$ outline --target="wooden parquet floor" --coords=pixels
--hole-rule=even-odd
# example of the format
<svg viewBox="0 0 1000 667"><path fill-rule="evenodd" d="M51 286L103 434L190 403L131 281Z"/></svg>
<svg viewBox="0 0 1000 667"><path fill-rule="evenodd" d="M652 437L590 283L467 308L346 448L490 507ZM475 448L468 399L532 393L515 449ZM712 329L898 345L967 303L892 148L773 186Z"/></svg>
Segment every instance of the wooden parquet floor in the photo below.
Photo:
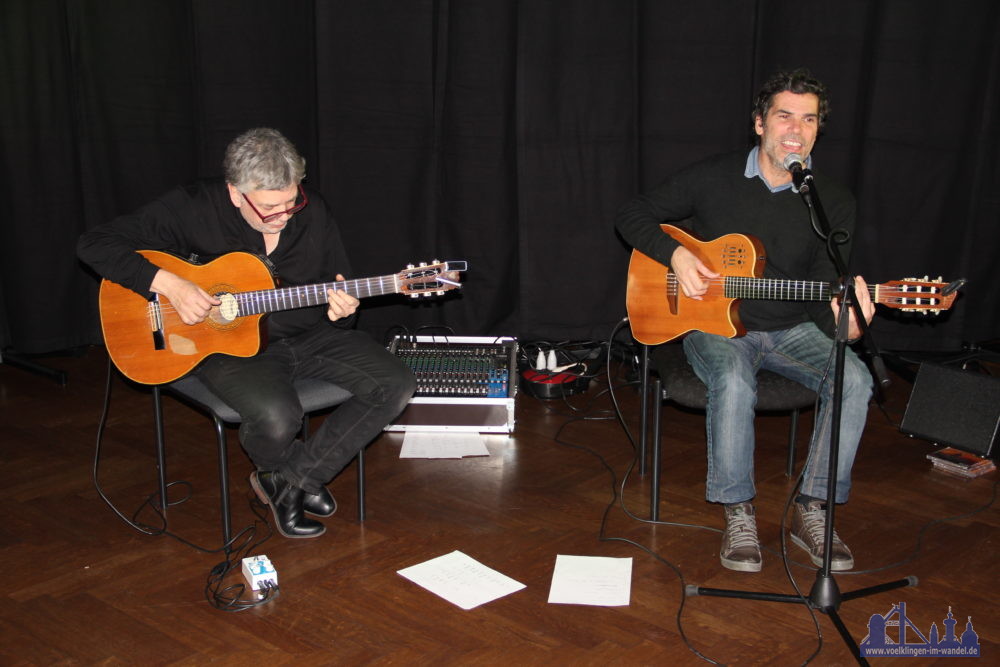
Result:
<svg viewBox="0 0 1000 667"><path fill-rule="evenodd" d="M91 478L108 362L100 346L40 361L69 373L66 387L16 367L0 364L0 450L3 480L0 556L5 576L0 616L0 662L6 665L107 664L179 665L222 664L315 665L599 665L704 664L691 648L726 665L801 664L819 648L812 665L849 665L855 662L826 615L815 615L823 644L805 605L683 596L683 585L792 593L779 553L781 513L792 484L784 475L788 417L760 416L757 421L758 523L767 552L761 574L729 572L718 564L720 508L704 502L704 415L666 408L661 520L707 526L701 529L648 523L648 479L629 471L635 451L621 422L615 419L604 379L568 402L517 397L515 434L488 437L489 457L448 460L399 459L402 434L384 434L367 451L368 520L358 524L354 463L330 485L341 506L319 539L289 541L276 534L258 548L277 566L282 594L266 605L238 613L221 612L206 601L204 590L209 571L223 559L164 536L145 536L128 527L99 498ZM971 616L987 665L1000 653L1000 617L995 606L1000 517L996 504L977 512L996 492L997 474L966 482L933 472L925 456L934 446L904 435L897 429L911 386L897 378L883 411L873 404L857 463L852 501L837 511L838 531L854 551L859 573L836 576L842 592L914 575L920 584L844 602L839 611L856 642L866 637L869 618L902 600L914 625L925 633L952 610L960 633ZM205 416L167 397L165 404L169 478L191 483L190 499L169 509L169 531L199 545L219 548L218 488L213 428ZM98 473L103 490L129 517L156 488L150 395L115 378ZM466 612L396 574L398 570L458 550L524 584L527 588ZM633 558L631 603L620 608L547 603L557 554ZM247 480L252 467L229 432L234 530L253 525ZM626 426L638 437L637 399L633 387L615 388ZM806 593L815 575L797 548L789 545L792 574ZM942 664L951 659L881 659L877 664ZM807 414L799 430L799 449L804 451L811 420Z"/></svg>

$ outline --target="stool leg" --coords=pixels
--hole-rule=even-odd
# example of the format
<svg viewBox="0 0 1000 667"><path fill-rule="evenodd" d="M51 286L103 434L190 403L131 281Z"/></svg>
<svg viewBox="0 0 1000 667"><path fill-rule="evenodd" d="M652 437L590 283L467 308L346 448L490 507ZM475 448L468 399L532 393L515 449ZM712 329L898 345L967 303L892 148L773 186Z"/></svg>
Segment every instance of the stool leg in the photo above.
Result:
<svg viewBox="0 0 1000 667"><path fill-rule="evenodd" d="M223 537L224 552L228 555L231 550L231 519L229 497L228 458L228 450L224 423L216 416L214 419L218 444L218 456L220 496L220 509Z"/></svg>
<svg viewBox="0 0 1000 667"><path fill-rule="evenodd" d="M648 412L649 408L648 401L649 357L649 345L642 345L640 356L640 419L639 458L639 475L643 477L646 473L648 423Z"/></svg>
<svg viewBox="0 0 1000 667"><path fill-rule="evenodd" d="M359 522L364 522L366 517L365 500L365 484L364 447L357 453L357 474L358 496L358 518Z"/></svg>
<svg viewBox="0 0 1000 667"><path fill-rule="evenodd" d="M650 520L659 521L659 496L661 444L661 412L662 408L661 401L662 388L660 377L654 381L654 394L655 400L652 408L654 412L653 419L653 432L651 444L652 448L650 502Z"/></svg>
<svg viewBox="0 0 1000 667"><path fill-rule="evenodd" d="M160 508L164 522L166 524L168 502L167 498L166 483L164 434L160 386L154 385L152 389L155 437L158 477Z"/></svg>
<svg viewBox="0 0 1000 667"><path fill-rule="evenodd" d="M800 411L799 409L792 410L789 440L789 444L786 471L786 476L790 478L794 476L794 472L796 455L796 444L798 423Z"/></svg>

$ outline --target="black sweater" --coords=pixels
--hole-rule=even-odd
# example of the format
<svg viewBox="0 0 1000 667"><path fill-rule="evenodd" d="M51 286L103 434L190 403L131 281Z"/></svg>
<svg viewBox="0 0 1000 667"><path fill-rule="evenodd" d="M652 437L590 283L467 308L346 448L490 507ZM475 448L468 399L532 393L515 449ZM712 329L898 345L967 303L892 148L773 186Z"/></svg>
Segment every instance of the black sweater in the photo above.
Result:
<svg viewBox="0 0 1000 667"><path fill-rule="evenodd" d="M136 211L84 233L77 244L78 256L104 277L146 296L158 268L134 251L141 250L160 250L203 263L230 252L245 251L267 259L281 284L285 286L303 285L334 281L337 272L350 277L350 269L339 231L321 195L308 191L309 205L293 216L281 233L279 244L270 255L266 255L262 233L252 229L231 201L225 183L218 180L200 182L173 190ZM324 306L316 306L273 313L268 316L268 336L273 339L295 335L326 320ZM345 327L353 325L353 316L333 323ZM239 276L233 276L233 282L239 290Z"/></svg>
<svg viewBox="0 0 1000 667"><path fill-rule="evenodd" d="M682 170L648 193L637 197L620 209L616 221L617 229L631 246L667 266L678 243L660 230L660 223L670 223L688 230L706 242L730 233L746 234L762 240L767 259L763 276L777 279L834 281L838 276L824 244L812 229L808 209L800 195L790 189L772 193L760 178L745 177L746 152L710 158ZM830 335L833 331L833 318L828 303L746 299L739 302L739 317L747 330L773 330L787 328L811 319ZM846 188L815 172L815 186L832 229L844 229L853 235L855 223L855 199ZM840 249L846 262L849 256L849 244Z"/></svg>

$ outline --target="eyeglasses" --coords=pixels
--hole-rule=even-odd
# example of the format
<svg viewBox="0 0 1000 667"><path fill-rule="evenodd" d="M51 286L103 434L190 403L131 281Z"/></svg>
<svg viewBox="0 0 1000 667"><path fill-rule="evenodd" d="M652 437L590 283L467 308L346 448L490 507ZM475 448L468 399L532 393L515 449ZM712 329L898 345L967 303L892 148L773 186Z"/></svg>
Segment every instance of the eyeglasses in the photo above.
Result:
<svg viewBox="0 0 1000 667"><path fill-rule="evenodd" d="M260 212L256 208L246 195L245 193L240 193L254 212L260 219L262 223L267 223L275 220L285 215L292 215L300 211L309 203L308 198L301 184L299 184L297 202L291 207L285 210L276 213L265 215Z"/></svg>

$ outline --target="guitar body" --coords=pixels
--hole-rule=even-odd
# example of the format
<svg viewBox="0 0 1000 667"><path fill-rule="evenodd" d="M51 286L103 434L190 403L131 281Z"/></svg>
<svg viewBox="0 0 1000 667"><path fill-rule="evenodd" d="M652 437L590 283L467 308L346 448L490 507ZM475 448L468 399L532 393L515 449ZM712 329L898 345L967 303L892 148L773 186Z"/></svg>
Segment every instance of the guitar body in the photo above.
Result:
<svg viewBox="0 0 1000 667"><path fill-rule="evenodd" d="M109 356L122 373L130 379L143 384L160 384L173 381L189 372L209 355L220 353L240 357L251 357L260 350L263 340L262 316L271 312L326 305L328 289L339 290L358 299L389 294L404 294L412 298L440 295L460 287L459 274L467 270L468 263L461 260L412 264L396 274L277 288L265 263L254 255L243 252L228 253L207 264L197 265L160 251L140 250L140 254L154 264L194 283L221 301L220 305L212 308L207 318L196 325L185 325L166 298L158 297L150 300L108 280L102 281L99 298L102 328Z"/></svg>
<svg viewBox="0 0 1000 667"><path fill-rule="evenodd" d="M159 384L174 381L189 372L210 354L221 353L243 357L252 356L260 350L262 342L262 314L226 319L220 315L218 306L201 324L189 325L183 323L167 299L161 296L155 301L149 301L135 292L105 279L101 285L99 297L102 330L109 355L119 370L131 380L144 384ZM164 252L144 250L139 253L158 266L193 282L212 295L240 291L273 289L274 281L265 264L254 255L242 252L227 254L205 265L196 265ZM239 280L239 291L232 282L235 278Z"/></svg>
<svg viewBox="0 0 1000 667"><path fill-rule="evenodd" d="M708 292L699 300L684 296L671 269L637 250L633 250L628 270L626 304L633 337L642 344L655 345L675 339L695 330L730 337L742 336L746 332L739 319L737 299L725 297L723 283L712 281ZM764 248L758 239L740 234L730 234L705 242L672 225L662 224L661 229L692 252L711 270L727 276L758 278L762 275L765 259Z"/></svg>

